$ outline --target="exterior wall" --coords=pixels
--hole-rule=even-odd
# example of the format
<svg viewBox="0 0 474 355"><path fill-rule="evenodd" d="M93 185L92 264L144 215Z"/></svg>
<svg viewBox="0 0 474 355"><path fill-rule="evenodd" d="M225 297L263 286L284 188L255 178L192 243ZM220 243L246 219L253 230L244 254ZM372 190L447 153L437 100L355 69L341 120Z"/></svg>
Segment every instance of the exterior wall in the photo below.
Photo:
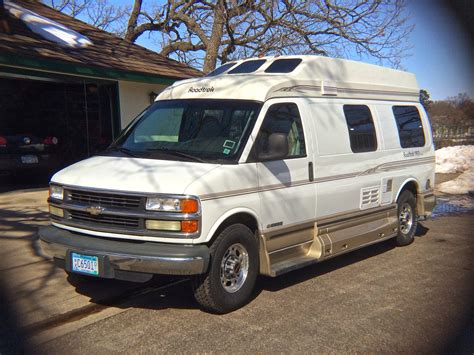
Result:
<svg viewBox="0 0 474 355"><path fill-rule="evenodd" d="M119 81L120 112L121 114L121 128L123 128L144 109L150 104L150 98L149 94L152 92L159 93L167 86L158 84L150 84L126 81Z"/></svg>

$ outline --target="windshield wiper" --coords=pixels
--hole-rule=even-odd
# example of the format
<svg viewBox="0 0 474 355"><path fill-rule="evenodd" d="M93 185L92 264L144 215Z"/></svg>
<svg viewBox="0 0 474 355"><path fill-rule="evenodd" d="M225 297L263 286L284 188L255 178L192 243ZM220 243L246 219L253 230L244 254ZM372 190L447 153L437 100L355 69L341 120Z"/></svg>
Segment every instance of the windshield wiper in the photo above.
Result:
<svg viewBox="0 0 474 355"><path fill-rule="evenodd" d="M190 160L199 162L206 163L206 161L205 160L200 158L193 155L188 154L184 152L180 151L156 148L149 148L151 149L147 149L147 151L155 151L160 152L171 155L185 158L190 159Z"/></svg>
<svg viewBox="0 0 474 355"><path fill-rule="evenodd" d="M134 155L130 149L119 146L115 146L110 148L109 149L109 150L118 151L126 154L132 157L138 157L135 154Z"/></svg>

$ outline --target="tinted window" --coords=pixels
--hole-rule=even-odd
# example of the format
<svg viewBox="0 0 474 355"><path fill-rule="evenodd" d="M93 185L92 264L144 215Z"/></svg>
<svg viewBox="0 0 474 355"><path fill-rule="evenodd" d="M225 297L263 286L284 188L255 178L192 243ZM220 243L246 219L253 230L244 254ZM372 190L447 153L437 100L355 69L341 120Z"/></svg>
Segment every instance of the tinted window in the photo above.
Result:
<svg viewBox="0 0 474 355"><path fill-rule="evenodd" d="M356 153L374 151L377 149L377 142L374 124L373 121L370 110L366 105L343 105L344 112L349 131L350 143L352 151Z"/></svg>
<svg viewBox="0 0 474 355"><path fill-rule="evenodd" d="M231 63L227 63L219 67L213 71L207 74L206 77L211 77L219 75L223 73L229 69L237 63L234 62L229 62Z"/></svg>
<svg viewBox="0 0 474 355"><path fill-rule="evenodd" d="M280 104L276 104L271 106L267 112L255 142L253 155L254 157L257 151L262 152L264 156L269 150L269 142L272 138L270 137L274 134L284 138L288 145L288 153L285 159L288 158L293 158L306 156L305 141L301 120L297 105L293 103L284 103Z"/></svg>
<svg viewBox="0 0 474 355"><path fill-rule="evenodd" d="M395 118L399 134L400 144L402 148L417 147L421 147L425 145L425 139L421 119L419 112L417 108L413 106L395 106L392 108Z"/></svg>
<svg viewBox="0 0 474 355"><path fill-rule="evenodd" d="M254 60L246 61L241 64L235 68L231 70L228 74L232 74L249 73L253 72L260 68L266 61L265 59L261 59L259 60Z"/></svg>
<svg viewBox="0 0 474 355"><path fill-rule="evenodd" d="M267 73L289 73L291 72L301 63L302 59L278 59L280 60L276 60L264 71Z"/></svg>

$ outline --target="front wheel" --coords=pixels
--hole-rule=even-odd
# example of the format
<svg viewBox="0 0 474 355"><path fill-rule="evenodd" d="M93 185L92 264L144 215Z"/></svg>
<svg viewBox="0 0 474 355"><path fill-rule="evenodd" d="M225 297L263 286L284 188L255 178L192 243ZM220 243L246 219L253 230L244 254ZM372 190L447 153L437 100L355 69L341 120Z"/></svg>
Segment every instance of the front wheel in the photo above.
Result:
<svg viewBox="0 0 474 355"><path fill-rule="evenodd" d="M418 223L417 219L416 206L416 199L412 192L405 190L400 196L397 203L398 207L398 234L396 240L397 245L402 246L407 245L413 242L416 229Z"/></svg>
<svg viewBox="0 0 474 355"><path fill-rule="evenodd" d="M252 232L247 226L240 224L235 224L226 228L221 232L213 243L210 249L211 255L211 262L208 272L193 279L193 288L196 301L205 309L211 312L220 314L230 312L242 306L248 302L251 296L259 271L259 260L257 239Z"/></svg>

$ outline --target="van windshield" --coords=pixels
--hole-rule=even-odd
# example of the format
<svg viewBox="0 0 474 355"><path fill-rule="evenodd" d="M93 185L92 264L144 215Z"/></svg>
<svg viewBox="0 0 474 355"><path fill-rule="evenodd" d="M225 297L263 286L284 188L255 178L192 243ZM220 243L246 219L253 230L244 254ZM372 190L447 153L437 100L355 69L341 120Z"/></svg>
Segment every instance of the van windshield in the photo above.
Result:
<svg viewBox="0 0 474 355"><path fill-rule="evenodd" d="M119 152L126 155L145 158L205 162L236 163L250 134L262 105L262 103L252 101L236 100L174 100L158 101L151 105L134 120L108 149L107 153Z"/></svg>

